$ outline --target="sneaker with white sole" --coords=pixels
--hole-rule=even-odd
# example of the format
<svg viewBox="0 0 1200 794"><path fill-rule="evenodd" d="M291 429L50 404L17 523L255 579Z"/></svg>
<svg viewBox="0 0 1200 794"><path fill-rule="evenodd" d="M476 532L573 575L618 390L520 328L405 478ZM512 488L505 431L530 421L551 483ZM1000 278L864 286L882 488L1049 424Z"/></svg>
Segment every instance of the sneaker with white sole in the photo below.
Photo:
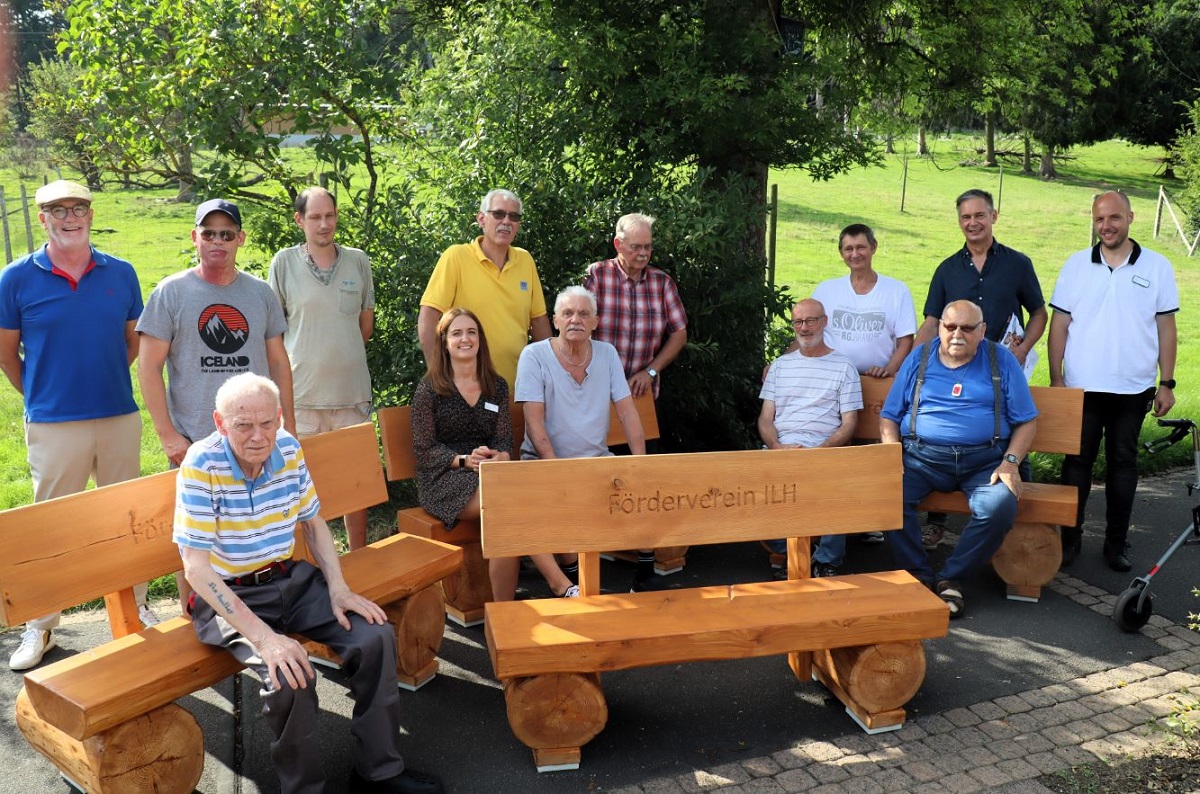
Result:
<svg viewBox="0 0 1200 794"><path fill-rule="evenodd" d="M565 598L575 598L580 596L580 590L578 585L571 584L560 597Z"/></svg>
<svg viewBox="0 0 1200 794"><path fill-rule="evenodd" d="M46 652L57 646L51 631L47 630L39 630L27 627L23 632L21 644L10 659L10 669L14 671L21 671L35 667L41 662Z"/></svg>
<svg viewBox="0 0 1200 794"><path fill-rule="evenodd" d="M152 608L145 604L141 604L138 609L139 619L145 629L160 624L161 620L156 614Z"/></svg>
<svg viewBox="0 0 1200 794"><path fill-rule="evenodd" d="M881 544L886 542L883 532L880 531L864 532L860 536L860 541L865 544L872 545Z"/></svg>

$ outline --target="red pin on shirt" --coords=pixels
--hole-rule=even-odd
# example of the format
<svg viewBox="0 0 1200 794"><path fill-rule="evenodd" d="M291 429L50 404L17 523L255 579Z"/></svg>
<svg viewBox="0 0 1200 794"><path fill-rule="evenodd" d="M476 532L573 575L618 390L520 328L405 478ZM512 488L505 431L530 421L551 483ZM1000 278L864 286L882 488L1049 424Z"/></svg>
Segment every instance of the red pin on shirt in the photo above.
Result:
<svg viewBox="0 0 1200 794"><path fill-rule="evenodd" d="M951 393L953 397L959 397L962 395L963 387L961 383L957 383L952 387L952 391Z"/></svg>

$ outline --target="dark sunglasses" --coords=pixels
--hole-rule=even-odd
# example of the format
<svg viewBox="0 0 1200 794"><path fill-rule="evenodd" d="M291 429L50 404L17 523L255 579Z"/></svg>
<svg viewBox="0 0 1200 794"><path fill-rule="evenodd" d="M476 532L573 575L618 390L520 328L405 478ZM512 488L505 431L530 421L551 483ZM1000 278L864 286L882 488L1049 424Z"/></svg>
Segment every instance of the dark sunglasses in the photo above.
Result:
<svg viewBox="0 0 1200 794"><path fill-rule="evenodd" d="M237 237L239 232L235 230L223 229L219 230L205 229L200 229L199 235L203 241L210 242L218 238L224 242L233 242Z"/></svg>
<svg viewBox="0 0 1200 794"><path fill-rule="evenodd" d="M952 333L960 329L965 334L970 334L980 327L981 323L973 324L954 324L942 322L942 326L947 332Z"/></svg>
<svg viewBox="0 0 1200 794"><path fill-rule="evenodd" d="M508 220L515 222L520 222L523 215L519 212L506 211L496 209L498 210L488 210L487 213L497 220L503 220L507 217Z"/></svg>

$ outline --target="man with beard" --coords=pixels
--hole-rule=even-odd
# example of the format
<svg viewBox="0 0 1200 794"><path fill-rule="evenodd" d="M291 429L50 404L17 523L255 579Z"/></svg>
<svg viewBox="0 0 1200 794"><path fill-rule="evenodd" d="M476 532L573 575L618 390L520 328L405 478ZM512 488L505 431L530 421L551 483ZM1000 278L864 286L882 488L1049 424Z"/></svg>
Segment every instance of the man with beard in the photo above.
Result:
<svg viewBox="0 0 1200 794"><path fill-rule="evenodd" d="M1098 244L1070 255L1059 276L1050 302L1054 311L1048 343L1051 386L1082 387L1085 391L1080 455L1066 455L1062 468L1062 483L1078 487L1079 495L1075 526L1062 528L1063 567L1072 563L1080 551L1085 508L1090 490L1092 468L1103 436L1106 454L1106 528L1103 555L1110 568L1121 573L1132 569L1127 538L1138 478L1137 443L1145 414L1151 410L1156 418L1166 415L1175 403L1177 339L1175 315L1180 306L1172 265L1163 255L1143 248L1128 235L1134 217L1128 197L1116 191L1101 194L1092 202L1093 225Z"/></svg>
<svg viewBox="0 0 1200 794"><path fill-rule="evenodd" d="M762 407L758 421L758 431L767 449L789 449L842 446L850 442L863 404L860 379L857 370L848 358L829 347L823 339L827 318L824 307L819 301L809 298L796 303L792 312L797 347L771 364L761 390ZM822 536L813 554L811 572L814 577L835 576L844 559L845 535ZM784 552L784 541L772 541L767 544L776 552ZM786 565L781 571L786 576Z"/></svg>
<svg viewBox="0 0 1200 794"><path fill-rule="evenodd" d="M944 307L937 339L917 347L901 366L881 412L881 440L886 443L903 443L903 489L904 519L902 531L888 533L896 563L936 591L948 605L951 619L962 616L964 608L961 580L976 573L990 561L1013 524L1022 487L1019 467L1035 434L1037 411L1021 366L1007 348L985 339L986 329L981 309L969 300L959 300ZM935 576L923 543L917 505L932 491L961 491L965 492L972 513L957 545Z"/></svg>

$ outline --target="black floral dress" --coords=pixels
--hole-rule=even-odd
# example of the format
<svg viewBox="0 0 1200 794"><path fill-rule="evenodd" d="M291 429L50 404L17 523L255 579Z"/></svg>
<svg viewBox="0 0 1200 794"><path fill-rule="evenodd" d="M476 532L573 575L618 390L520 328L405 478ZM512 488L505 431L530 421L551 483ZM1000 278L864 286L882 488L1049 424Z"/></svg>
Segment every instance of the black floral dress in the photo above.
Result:
<svg viewBox="0 0 1200 794"><path fill-rule="evenodd" d="M495 450L510 452L512 447L512 429L509 408L509 388L503 378L498 377L496 395L491 399L481 396L474 406L468 405L456 389L450 396L437 395L426 378L418 384L411 406L413 442L417 463L416 479L420 506L427 512L440 520L449 528L456 524L458 515L467 504L478 487L478 475L475 470L451 468L456 456L470 453L477 447L485 445Z"/></svg>

